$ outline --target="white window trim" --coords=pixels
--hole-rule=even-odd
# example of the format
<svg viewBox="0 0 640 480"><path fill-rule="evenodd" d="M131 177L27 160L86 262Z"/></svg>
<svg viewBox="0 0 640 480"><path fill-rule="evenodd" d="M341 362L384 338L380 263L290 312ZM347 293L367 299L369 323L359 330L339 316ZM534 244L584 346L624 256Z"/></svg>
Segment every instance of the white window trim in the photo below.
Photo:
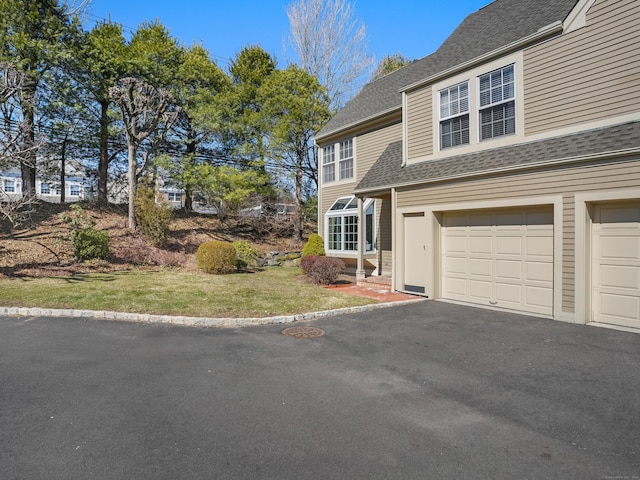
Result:
<svg viewBox="0 0 640 480"><path fill-rule="evenodd" d="M476 114L477 118L476 123L476 133L477 143L479 144L517 135L518 133L518 85L517 66L515 62L504 65L501 67L495 68L480 74L476 78ZM481 96L480 85L480 78L497 71L501 71L509 67L513 67L513 86L513 96L507 100L503 100L499 102L492 102L481 107L480 94ZM484 110L505 104L512 101L514 102L514 132L498 136L493 136L482 140L482 119L481 112Z"/></svg>
<svg viewBox="0 0 640 480"><path fill-rule="evenodd" d="M349 138L341 141L338 144L338 169L337 175L339 181L350 180L355 177L354 145L353 138ZM351 162L351 175L343 177L342 174L342 164L349 161ZM343 153L346 149L346 154L350 149L350 156L344 156L343 158ZM348 143L350 145L343 149L343 145Z"/></svg>
<svg viewBox="0 0 640 480"><path fill-rule="evenodd" d="M337 178L336 171L336 161L335 156L336 144L331 144L333 145L328 145L322 148L322 183L324 184L335 183ZM327 166L331 166L333 170L333 180L326 180L325 173L325 169ZM332 161L325 164L325 156L328 148L332 148Z"/></svg>
<svg viewBox="0 0 640 480"><path fill-rule="evenodd" d="M339 199L346 199L346 205L356 198L354 194L350 196L340 197L336 199L324 214L324 226L325 236L324 240L326 253L337 254L344 256L356 256L358 253L358 249L353 250L333 249L329 249L329 218L353 216L358 217L358 209L356 208L337 210L330 210ZM363 208L363 212L366 219L366 211L373 206L373 210L372 249L364 252L365 255L373 254L377 253L376 220L375 199L369 198L364 201ZM341 245L344 246L344 236L342 236ZM365 233L366 227L363 222ZM343 231L340 235L344 235Z"/></svg>
<svg viewBox="0 0 640 480"><path fill-rule="evenodd" d="M319 167L321 186L330 186L345 183L352 183L356 181L357 173L357 164L356 160L357 154L357 145L356 136L338 139L337 141L320 148L322 149L321 160ZM324 164L324 156L325 150L328 146L332 146L334 154L333 158L333 162L328 165L333 165L334 171L334 180L330 181L325 181ZM342 160L350 160L352 161L352 176L341 178L340 166ZM344 159L341 158L341 144L348 141L351 141L352 156Z"/></svg>
<svg viewBox="0 0 640 480"><path fill-rule="evenodd" d="M69 194L68 192L69 197L80 197L82 192L82 189L80 185L76 185L73 184L69 185ZM77 188L77 193L73 193L73 190L71 190L75 188Z"/></svg>
<svg viewBox="0 0 640 480"><path fill-rule="evenodd" d="M466 146L471 144L472 125L471 108L471 99L472 93L469 80L468 79L440 89L437 92L438 126L437 136L438 140L438 146L439 150L449 150L453 148ZM442 144L442 122L464 116L465 115L469 116L469 140L467 143L463 143L459 145L452 145L448 147L444 147ZM441 93L446 90L449 91L453 88L463 86L461 85L466 85L467 89L467 107L465 111L461 111L454 115L442 116Z"/></svg>

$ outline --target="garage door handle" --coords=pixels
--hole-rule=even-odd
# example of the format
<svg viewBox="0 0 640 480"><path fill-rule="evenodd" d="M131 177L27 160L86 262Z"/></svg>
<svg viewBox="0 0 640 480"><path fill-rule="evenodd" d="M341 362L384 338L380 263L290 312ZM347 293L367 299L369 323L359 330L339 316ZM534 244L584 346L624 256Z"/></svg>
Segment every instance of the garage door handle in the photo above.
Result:
<svg viewBox="0 0 640 480"><path fill-rule="evenodd" d="M488 302L492 305L497 305L498 302L496 301L490 301Z"/></svg>

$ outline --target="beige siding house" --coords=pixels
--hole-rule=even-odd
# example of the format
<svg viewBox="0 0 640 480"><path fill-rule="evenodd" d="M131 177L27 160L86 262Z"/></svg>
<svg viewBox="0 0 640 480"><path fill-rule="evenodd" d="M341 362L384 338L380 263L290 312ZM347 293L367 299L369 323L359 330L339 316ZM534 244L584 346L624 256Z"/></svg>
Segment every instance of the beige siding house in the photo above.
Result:
<svg viewBox="0 0 640 480"><path fill-rule="evenodd" d="M328 254L349 259L359 280L372 275L390 275L393 289L440 300L542 316L564 321L640 330L640 54L640 3L636 0L496 0L465 19L436 52L366 86L315 137L320 150L320 229Z"/></svg>

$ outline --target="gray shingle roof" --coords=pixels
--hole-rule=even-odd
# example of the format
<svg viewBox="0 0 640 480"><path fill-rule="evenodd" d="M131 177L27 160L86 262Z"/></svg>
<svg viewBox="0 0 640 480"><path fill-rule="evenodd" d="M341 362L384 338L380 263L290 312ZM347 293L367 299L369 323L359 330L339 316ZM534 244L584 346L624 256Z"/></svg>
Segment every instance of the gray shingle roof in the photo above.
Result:
<svg viewBox="0 0 640 480"><path fill-rule="evenodd" d="M574 134L472 153L454 156L438 160L428 161L402 167L402 142L398 141L390 144L362 179L355 190L358 194L388 189L395 186L424 184L448 179L468 177L491 173L501 169L514 168L524 168L547 162L559 162L570 159L597 154L603 155L623 150L640 148L640 122L631 122L623 124L596 129Z"/></svg>
<svg viewBox="0 0 640 480"><path fill-rule="evenodd" d="M351 125L393 109L401 108L401 89L407 86L515 42L533 34L542 28L559 21L564 21L578 0L496 0L467 17L446 40L437 51L391 74L369 83L332 118L317 134L315 138L321 138Z"/></svg>

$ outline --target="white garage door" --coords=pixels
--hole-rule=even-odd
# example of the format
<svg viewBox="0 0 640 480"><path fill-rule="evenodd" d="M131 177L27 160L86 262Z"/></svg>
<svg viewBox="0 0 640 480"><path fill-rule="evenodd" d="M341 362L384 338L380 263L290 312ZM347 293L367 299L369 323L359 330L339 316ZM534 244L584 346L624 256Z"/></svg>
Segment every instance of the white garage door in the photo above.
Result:
<svg viewBox="0 0 640 480"><path fill-rule="evenodd" d="M551 208L528 208L530 209L456 212L444 215L442 233L442 298L517 310L533 313L551 315L553 307L553 212Z"/></svg>
<svg viewBox="0 0 640 480"><path fill-rule="evenodd" d="M593 321L631 327L640 328L640 203L601 205L594 208L592 256L592 287Z"/></svg>

